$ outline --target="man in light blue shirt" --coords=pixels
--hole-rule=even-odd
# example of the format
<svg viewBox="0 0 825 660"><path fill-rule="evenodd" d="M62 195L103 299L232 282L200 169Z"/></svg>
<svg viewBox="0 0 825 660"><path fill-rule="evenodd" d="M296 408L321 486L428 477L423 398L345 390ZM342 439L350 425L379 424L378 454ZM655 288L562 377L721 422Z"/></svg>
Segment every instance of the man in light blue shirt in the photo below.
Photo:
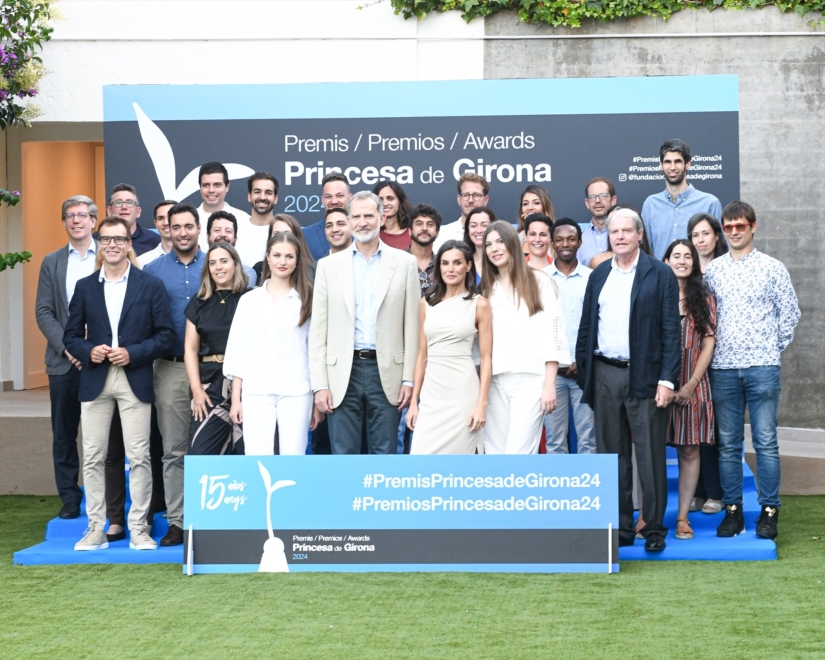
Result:
<svg viewBox="0 0 825 660"><path fill-rule="evenodd" d="M687 223L692 216L698 213L709 213L717 219L721 218L722 208L720 202L714 195L700 191L687 183L686 176L691 164L692 155L689 146L679 139L666 141L660 148L660 167L665 175L666 189L662 192L649 196L642 207L642 216L647 229L649 243L657 259L662 260L668 247L674 240L687 238Z"/></svg>
<svg viewBox="0 0 825 660"><path fill-rule="evenodd" d="M591 222L582 233L580 246L576 255L578 262L587 268L593 257L609 249L606 221L611 208L616 205L617 199L614 184L609 180L602 177L596 177L589 182L585 189L585 205L591 213Z"/></svg>
<svg viewBox="0 0 825 660"><path fill-rule="evenodd" d="M552 229L552 240L556 258L547 271L560 290L566 335L569 347L576 345L586 287L592 270L578 262L577 253L582 244L582 230L576 222L568 218L560 218ZM569 453L567 441L571 406L577 438L577 454L596 453L593 409L581 402L582 392L576 381L578 365L574 362L568 368L559 370L556 380L557 405L555 410L544 418L546 437L546 453Z"/></svg>

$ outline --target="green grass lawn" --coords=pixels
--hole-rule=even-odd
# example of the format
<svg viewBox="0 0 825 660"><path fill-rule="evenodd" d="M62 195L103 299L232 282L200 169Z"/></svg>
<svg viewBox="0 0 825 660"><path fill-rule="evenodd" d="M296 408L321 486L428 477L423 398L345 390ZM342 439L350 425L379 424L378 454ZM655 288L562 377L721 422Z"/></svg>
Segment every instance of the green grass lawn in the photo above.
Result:
<svg viewBox="0 0 825 660"><path fill-rule="evenodd" d="M251 574L184 577L179 565L13 567L12 552L41 541L46 523L60 508L56 497L1 496L0 501L0 658L290 658L649 658L825 658L825 497L784 497L777 562L624 562L618 575L464 574Z"/></svg>

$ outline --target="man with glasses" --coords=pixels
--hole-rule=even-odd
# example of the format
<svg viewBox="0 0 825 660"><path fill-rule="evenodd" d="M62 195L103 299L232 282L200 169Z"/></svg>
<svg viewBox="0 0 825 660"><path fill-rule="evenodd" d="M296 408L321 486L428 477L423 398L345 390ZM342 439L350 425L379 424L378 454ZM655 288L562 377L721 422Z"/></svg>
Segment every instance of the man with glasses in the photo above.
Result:
<svg viewBox="0 0 825 660"><path fill-rule="evenodd" d="M62 221L69 240L68 244L45 256L41 265L37 290L35 314L39 328L47 340L45 362L49 383L53 440L52 450L56 486L63 505L58 515L65 520L79 517L82 492L78 484L79 472L79 458L77 448L77 438L82 408L78 396L82 363L66 349L63 339L70 304L78 281L94 273L97 247L92 235L97 218L97 208L92 199L81 195L68 198L62 205Z"/></svg>
<svg viewBox="0 0 825 660"><path fill-rule="evenodd" d="M716 218L720 217L722 209L719 200L713 195L698 190L686 180L692 157L690 147L680 139L665 141L660 148L660 168L664 174L666 189L662 192L649 196L643 204L642 214L648 234L648 241L657 259L662 260L668 247L674 240L687 238L687 223L692 216L698 213L709 213Z"/></svg>
<svg viewBox="0 0 825 660"><path fill-rule="evenodd" d="M457 220L442 227L433 248L436 253L443 243L449 240L463 240L466 217L473 208L488 205L490 184L484 177L472 172L465 172L457 182L458 195L457 202L461 210L461 217Z"/></svg>
<svg viewBox="0 0 825 660"><path fill-rule="evenodd" d="M130 463L130 490L132 503L129 514L130 547L139 550L153 550L157 548L146 521L152 493L149 443L151 411L154 394L152 383L154 360L170 349L174 340L174 330L169 311L169 303L161 281L130 265L131 238L127 221L119 217L108 217L100 224L99 241L104 263L101 269L77 282L70 306L63 340L67 350L81 365L79 390L83 444L83 470L88 527L82 539L75 544L75 551L90 551L108 548L108 540L103 528L105 521L104 486L104 467L109 441L109 430L115 408L119 409L126 452Z"/></svg>
<svg viewBox="0 0 825 660"><path fill-rule="evenodd" d="M434 272L435 268L433 246L438 237L442 220L440 213L434 206L421 204L417 206L412 210L410 218L411 226L411 244L408 250L416 259L418 268L419 281L422 295L426 293L427 289L433 285Z"/></svg>
<svg viewBox="0 0 825 660"><path fill-rule="evenodd" d="M115 216L123 218L127 222L132 238L131 245L136 255L139 256L156 248L161 242L161 237L154 232L145 229L139 225L137 221L141 214L141 209L135 187L125 183L121 183L113 187L110 195L109 204L107 208L107 216Z"/></svg>
<svg viewBox="0 0 825 660"><path fill-rule="evenodd" d="M205 256L199 247L200 224L198 210L190 204L177 204L168 211L170 233L173 248L169 253L148 265L145 270L162 281L168 295L175 338L170 350L160 356L155 365L154 384L158 421L163 441L163 476L169 531L160 542L164 547L183 544L183 483L184 459L189 446L191 413L189 383L184 362L185 310L189 302L198 293Z"/></svg>
<svg viewBox="0 0 825 660"><path fill-rule="evenodd" d="M717 537L731 537L744 532L742 455L744 443L745 406L748 410L758 475L758 498L762 511L756 521L756 535L767 539L776 539L779 506L780 462L776 429L780 382L780 356L793 339L795 328L801 316L795 291L788 272L783 263L754 248L753 238L757 228L756 212L749 204L734 200L722 211L722 225L731 250L709 263L705 275L705 282L716 300L717 319L716 344L709 373L718 433L719 469L726 515L717 530Z"/></svg>
<svg viewBox="0 0 825 660"><path fill-rule="evenodd" d="M609 249L608 237L605 225L610 209L616 206L617 200L614 184L608 179L601 177L595 177L586 185L584 202L591 215L590 225L582 232L581 243L576 256L578 262L588 268L592 257Z"/></svg>

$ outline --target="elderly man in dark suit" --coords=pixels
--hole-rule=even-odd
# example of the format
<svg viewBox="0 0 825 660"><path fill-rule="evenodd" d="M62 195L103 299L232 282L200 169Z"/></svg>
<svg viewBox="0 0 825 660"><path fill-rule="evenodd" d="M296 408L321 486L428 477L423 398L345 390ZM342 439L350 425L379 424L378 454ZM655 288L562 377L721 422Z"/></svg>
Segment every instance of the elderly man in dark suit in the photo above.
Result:
<svg viewBox="0 0 825 660"><path fill-rule="evenodd" d="M79 195L68 198L62 205L62 222L69 239L68 244L49 254L43 259L40 270L35 309L36 322L47 341L45 357L46 371L49 381L53 438L53 459L56 486L63 505L59 513L59 518L70 519L79 517L82 492L78 484L79 464L77 438L81 412L78 394L81 364L66 348L63 342L64 329L68 318L68 311L78 280L94 272L97 247L92 235L97 218L97 208L92 199Z"/></svg>
<svg viewBox="0 0 825 660"><path fill-rule="evenodd" d="M613 214L607 224L608 237L615 256L595 269L591 275L586 290L576 349L579 385L583 392L582 400L594 408L597 448L599 453L619 454L619 545L632 545L635 537L632 496L631 436L634 444L642 492L642 508L646 551L664 550L667 531L662 522L667 502L666 438L669 410L681 370L681 341L678 284L670 267L640 251L643 228L642 219L631 209L621 209Z"/></svg>
<svg viewBox="0 0 825 660"><path fill-rule="evenodd" d="M154 400L153 361L170 350L176 338L166 291L161 281L131 265L128 254L131 247L131 236L127 221L118 217L110 217L101 222L99 229L99 243L103 258L103 268L78 282L70 307L63 340L67 349L82 365L79 393L83 436L83 469L89 529L75 546L75 550L96 550L109 547L105 532L104 467L109 441L109 430L115 406L119 409L126 452L130 463L130 486L132 505L129 513L130 547L140 550L156 549L157 544L150 536L146 519L152 492L149 446L151 404Z"/></svg>

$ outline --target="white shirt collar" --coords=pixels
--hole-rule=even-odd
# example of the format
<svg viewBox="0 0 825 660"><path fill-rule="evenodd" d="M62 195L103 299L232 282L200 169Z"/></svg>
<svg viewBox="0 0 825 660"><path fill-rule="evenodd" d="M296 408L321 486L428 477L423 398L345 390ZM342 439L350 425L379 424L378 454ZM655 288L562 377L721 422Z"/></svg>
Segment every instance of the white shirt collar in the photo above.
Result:
<svg viewBox="0 0 825 660"><path fill-rule="evenodd" d="M79 251L69 242L69 254L74 253L80 255L83 259L90 251L93 255L97 253L97 242L92 238L90 244L85 253L86 254L81 255Z"/></svg>
<svg viewBox="0 0 825 660"><path fill-rule="evenodd" d="M611 263L612 269L618 271L623 274L634 272L638 264L641 252L641 249L638 249L637 255L632 264L630 269L626 270L620 269L617 264L617 256L615 256L611 259Z"/></svg>
<svg viewBox="0 0 825 660"><path fill-rule="evenodd" d="M131 263L127 261L127 268L123 275L120 279L116 280L108 280L105 276L105 270L103 266L100 269L99 281L103 282L116 283L127 281L129 276L131 267Z"/></svg>
<svg viewBox="0 0 825 660"><path fill-rule="evenodd" d="M569 276L565 276L562 272L558 270L554 258L550 265L552 275L558 274L564 277L573 277L574 275L583 276L582 268L584 267L582 263L577 260L577 264L574 270L570 274Z"/></svg>

